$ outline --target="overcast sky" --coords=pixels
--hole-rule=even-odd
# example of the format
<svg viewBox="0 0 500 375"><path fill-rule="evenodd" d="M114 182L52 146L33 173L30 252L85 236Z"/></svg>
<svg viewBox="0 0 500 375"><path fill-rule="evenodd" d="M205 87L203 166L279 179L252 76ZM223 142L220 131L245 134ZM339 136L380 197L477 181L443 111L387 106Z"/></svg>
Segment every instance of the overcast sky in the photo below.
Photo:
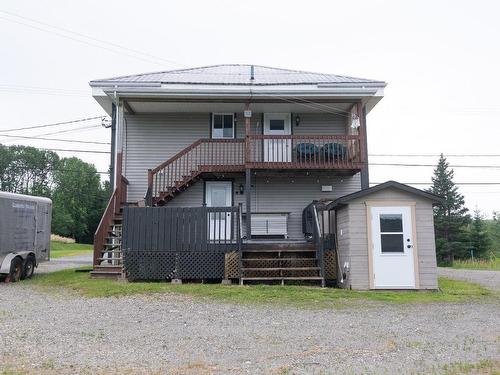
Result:
<svg viewBox="0 0 500 375"><path fill-rule="evenodd" d="M384 80L388 83L384 98L368 116L369 154L500 154L500 109L498 89L500 85L500 30L498 1L279 1L125 1L51 1L3 0L0 5L0 104L2 111L0 130L105 115L91 96L88 82L93 79L136 73L224 63L247 63ZM371 156L370 181L430 182L433 167L398 167L372 165L379 163L436 164L437 157L393 157ZM97 121L12 133L29 136L70 129L78 130L46 137L105 142L109 141L109 131L98 126ZM500 185L459 185L469 208L479 207L488 216L492 210L500 210ZM455 182L500 182L500 168L457 168ZM0 137L0 143L33 145L40 147L107 151L107 146L86 144L25 140ZM448 157L452 165L500 166L500 156L483 157ZM109 162L107 154L73 154L95 164L99 171L107 171ZM74 155L70 152L59 152L63 156Z"/></svg>

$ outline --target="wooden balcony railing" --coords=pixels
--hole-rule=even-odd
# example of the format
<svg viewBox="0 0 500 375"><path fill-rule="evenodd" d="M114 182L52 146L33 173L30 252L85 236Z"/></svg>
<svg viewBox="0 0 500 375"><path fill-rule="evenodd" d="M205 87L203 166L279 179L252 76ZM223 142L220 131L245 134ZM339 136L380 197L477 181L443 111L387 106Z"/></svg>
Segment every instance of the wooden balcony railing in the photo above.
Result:
<svg viewBox="0 0 500 375"><path fill-rule="evenodd" d="M360 137L356 135L251 135L247 166L251 168L286 168L290 169L303 168L327 169L331 168L344 169L359 169L362 163Z"/></svg>

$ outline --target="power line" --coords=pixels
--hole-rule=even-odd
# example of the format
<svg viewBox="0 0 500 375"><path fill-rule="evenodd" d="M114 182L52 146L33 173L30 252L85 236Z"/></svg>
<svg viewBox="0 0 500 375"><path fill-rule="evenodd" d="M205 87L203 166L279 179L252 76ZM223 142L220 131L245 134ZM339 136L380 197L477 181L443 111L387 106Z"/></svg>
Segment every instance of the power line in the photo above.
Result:
<svg viewBox="0 0 500 375"><path fill-rule="evenodd" d="M79 119L68 121L39 125L25 127L19 128L13 128L4 130L0 130L0 133L16 131L22 130L33 129L49 127L61 125L71 124L75 123L84 122L97 119L103 119L107 116L93 116L95 117L90 117Z"/></svg>
<svg viewBox="0 0 500 375"><path fill-rule="evenodd" d="M110 145L110 143L108 142L87 141L75 140L67 139L47 138L35 136L28 136L8 135L3 135L2 133L1 137L18 138L28 139L43 140L56 141L65 142L76 143L89 144L93 144ZM74 129L77 130L79 129Z"/></svg>
<svg viewBox="0 0 500 375"><path fill-rule="evenodd" d="M69 149L51 148L36 148L40 150L54 151L71 152L80 153L84 153L103 154L110 154L110 151L106 151L88 150L79 150Z"/></svg>
<svg viewBox="0 0 500 375"><path fill-rule="evenodd" d="M48 30L28 23L20 22L20 21L4 17L0 17L1 19L36 29L48 33L52 34L75 41L99 48L116 53L121 54L155 64L163 66L166 63L176 66L181 66L182 64L147 53L124 46L96 38L74 31L47 23L36 20L5 11L0 10L0 12L8 15L12 17L12 16L48 27L81 37L103 44L111 46L116 49L109 48L101 45L77 38L52 30ZM132 52L137 55L134 55L117 50L116 48ZM141 55L146 57L137 56Z"/></svg>
<svg viewBox="0 0 500 375"><path fill-rule="evenodd" d="M500 182L455 182L455 185L500 185ZM432 185L432 182L402 182L403 184L412 185ZM381 182L373 182L369 184L372 184L377 185L383 183Z"/></svg>
<svg viewBox="0 0 500 375"><path fill-rule="evenodd" d="M435 169L436 165L434 164L415 164L393 163L369 163L369 166L392 166L413 167L434 167ZM449 165L449 167L456 168L500 168L500 165Z"/></svg>
<svg viewBox="0 0 500 375"><path fill-rule="evenodd" d="M376 157L440 157L440 154L369 154L369 156ZM500 154L448 154L442 153L446 157L500 157Z"/></svg>

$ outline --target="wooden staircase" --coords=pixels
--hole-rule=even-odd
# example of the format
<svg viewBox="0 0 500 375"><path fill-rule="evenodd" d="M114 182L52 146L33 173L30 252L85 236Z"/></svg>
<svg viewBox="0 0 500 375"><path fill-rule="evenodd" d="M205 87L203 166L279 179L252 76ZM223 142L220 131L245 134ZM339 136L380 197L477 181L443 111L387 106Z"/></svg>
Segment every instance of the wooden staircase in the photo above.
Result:
<svg viewBox="0 0 500 375"><path fill-rule="evenodd" d="M155 168L148 171L148 191L146 195L146 200L148 204L153 206L165 204L177 195L199 180L204 173L231 172L239 172L244 171L245 160L244 157L244 148L245 144L243 139L200 139L195 142L165 162Z"/></svg>
<svg viewBox="0 0 500 375"><path fill-rule="evenodd" d="M122 215L115 215L111 224L109 225L103 248L100 251L100 256L96 258L98 264L94 264L93 271L91 271L91 277L94 278L114 278L113 279L122 277L122 253L121 249L122 235Z"/></svg>
<svg viewBox="0 0 500 375"><path fill-rule="evenodd" d="M241 273L240 284L242 285L246 282L280 282L283 286L286 281L307 281L324 283L316 253L316 249L313 243L301 242L299 243L280 243L244 244L242 248Z"/></svg>

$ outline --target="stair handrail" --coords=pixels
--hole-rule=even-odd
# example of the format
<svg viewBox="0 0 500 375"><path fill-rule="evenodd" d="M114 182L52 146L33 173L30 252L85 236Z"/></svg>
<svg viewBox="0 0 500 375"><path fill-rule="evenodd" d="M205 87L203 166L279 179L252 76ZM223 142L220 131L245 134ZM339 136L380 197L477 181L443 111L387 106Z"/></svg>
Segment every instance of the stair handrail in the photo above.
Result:
<svg viewBox="0 0 500 375"><path fill-rule="evenodd" d="M193 156L189 156L189 154L204 144L219 143L244 143L244 139L230 138L215 139L207 138L199 139L156 167L148 170L148 187L145 198L147 204L151 205L156 193L158 193L158 188L164 188L167 186L160 186L166 183L172 183L176 181L166 181L166 177L163 177L163 181L157 182L156 175L165 170L171 166L175 166L174 175L168 177L182 177L182 173L189 173L194 166L199 167L199 165L207 164L208 160L202 158L214 158L214 156L222 156L220 155L213 155L209 152L205 154L198 150ZM185 162L180 159L188 154L188 159ZM183 164L176 167L174 163L180 160L181 164ZM208 149L212 152L215 150ZM195 163L193 166L190 162ZM242 164L244 164L244 160L242 160ZM215 152L217 154L216 149Z"/></svg>
<svg viewBox="0 0 500 375"><path fill-rule="evenodd" d="M313 202L311 205L313 216L314 223L313 228L313 238L315 242L316 247L316 251L317 257L319 261L320 271L320 275L323 279L323 285L324 283L324 279L325 275L324 268L324 238L318 217L318 211L315 203Z"/></svg>
<svg viewBox="0 0 500 375"><path fill-rule="evenodd" d="M121 205L126 202L128 180L122 175L121 175L114 190L111 195L94 235L93 250L93 265L99 264L98 260L104 248L108 228L112 223L115 215L120 213Z"/></svg>

